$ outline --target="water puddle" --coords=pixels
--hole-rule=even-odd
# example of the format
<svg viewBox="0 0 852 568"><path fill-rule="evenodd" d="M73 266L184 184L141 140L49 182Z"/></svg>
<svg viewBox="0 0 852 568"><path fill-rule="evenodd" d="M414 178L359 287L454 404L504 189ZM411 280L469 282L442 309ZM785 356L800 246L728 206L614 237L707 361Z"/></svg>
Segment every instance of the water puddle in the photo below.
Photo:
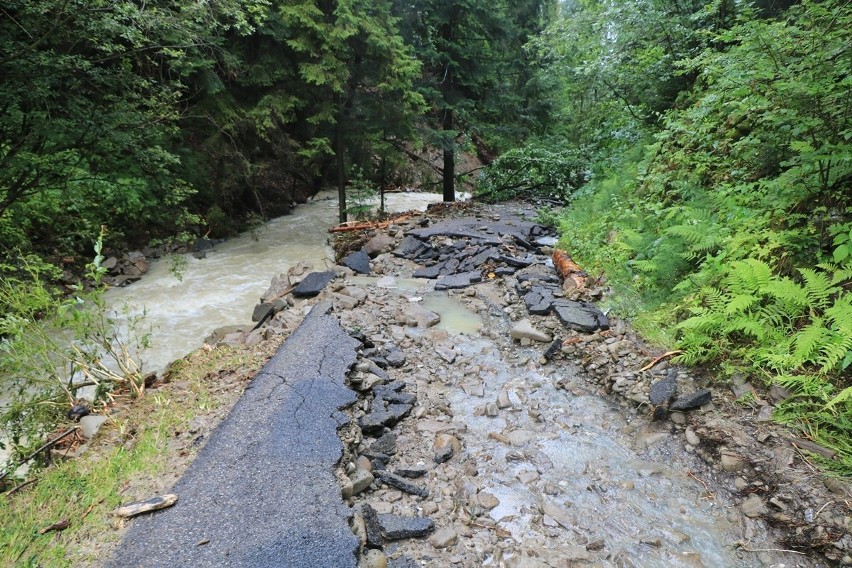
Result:
<svg viewBox="0 0 852 568"><path fill-rule="evenodd" d="M474 458L486 490L500 501L489 515L518 542L544 543L543 549L601 541L612 554L601 566L632 566L654 568L717 566L738 567L756 566L738 557L731 545L742 538L740 526L728 518L725 510L733 505L707 493L704 486L676 461L660 464L634 448L627 419L604 399L590 395L575 396L555 388L553 379L526 369L513 369L487 341L472 338L457 346L478 369L485 391L484 398L474 397L458 388L446 395L456 420L465 424L465 447L476 448L482 453ZM490 419L478 410L488 401L495 401L502 390L512 405ZM530 416L529 409L537 409L537 417Z"/></svg>
<svg viewBox="0 0 852 568"><path fill-rule="evenodd" d="M394 291L399 295L406 298L412 303L418 303L421 307L438 314L442 320L433 328L443 330L453 335L461 334L476 335L483 326L482 317L468 308L457 299L442 292L435 292L432 287L434 281L424 279L366 276L355 276L348 279L349 283L361 286L374 286Z"/></svg>

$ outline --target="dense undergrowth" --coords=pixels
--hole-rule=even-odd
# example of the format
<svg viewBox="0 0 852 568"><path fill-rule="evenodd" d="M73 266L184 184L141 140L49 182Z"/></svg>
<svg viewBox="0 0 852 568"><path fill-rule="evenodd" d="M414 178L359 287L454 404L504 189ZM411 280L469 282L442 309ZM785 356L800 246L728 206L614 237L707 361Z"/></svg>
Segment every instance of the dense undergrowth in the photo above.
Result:
<svg viewBox="0 0 852 568"><path fill-rule="evenodd" d="M806 1L773 19L746 10L712 29L696 27L686 49L669 53L674 76L691 79L665 110L654 110L648 99L626 97L631 80L620 67L598 68L598 79L617 88L591 108L630 104L637 119L623 131L644 132L626 144L614 138L608 145L593 141L599 132L577 118L573 123L582 135L567 133L562 141L567 147L592 146L589 184L576 183L559 218L563 246L592 272L603 271L613 289L614 308L636 321L638 327L653 339L682 350L678 363L706 366L721 382L738 375L757 383L783 386L792 395L776 407L775 416L838 453L826 466L839 474L852 475L852 215L852 50L848 41L852 12L847 1ZM513 171L498 161L482 182L485 193L494 195L494 181L512 177ZM554 59L555 48L548 50L552 68L577 73L579 56L567 69L565 59ZM580 52L593 49L567 34L559 37ZM615 26L629 27L632 21L611 13ZM567 111L578 111L576 99L565 103ZM618 43L608 49L643 50ZM646 34L644 50L655 50ZM533 156L540 151L530 148L521 151ZM576 95L577 84L565 88Z"/></svg>

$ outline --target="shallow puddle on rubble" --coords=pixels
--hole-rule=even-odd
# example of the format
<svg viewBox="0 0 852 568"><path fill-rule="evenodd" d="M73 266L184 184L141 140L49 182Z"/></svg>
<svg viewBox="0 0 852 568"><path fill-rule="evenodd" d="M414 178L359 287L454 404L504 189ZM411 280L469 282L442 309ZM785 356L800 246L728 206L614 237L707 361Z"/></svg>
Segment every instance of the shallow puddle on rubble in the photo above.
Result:
<svg viewBox="0 0 852 568"><path fill-rule="evenodd" d="M434 327L448 331L452 334L477 334L484 324L480 315L467 308L458 300L443 293L431 293L424 296L421 304L424 308L440 315L442 320Z"/></svg>
<svg viewBox="0 0 852 568"><path fill-rule="evenodd" d="M561 558L559 548L603 540L606 558L596 558L597 566L657 568L740 567L764 566L755 555L735 551L732 545L743 538L738 516L727 514L734 505L710 494L690 473L679 456L671 455L665 464L648 456L661 454L633 448L633 434L623 413L599 396L581 394L577 397L554 386L556 377L546 377L525 368L512 368L484 340L470 339L455 346L477 367L486 389L484 398L470 396L460 389L452 389L447 395L455 420L467 427L462 435L465 447L479 454L474 456L485 491L494 495L500 502L489 514L498 525L510 532L518 546L534 550L542 560ZM498 416L489 419L476 410L495 400L505 384L513 407L500 410ZM540 478L522 483L517 476L538 472ZM512 444L504 444L488 436L493 433L511 439ZM540 420L533 419L528 411L538 408ZM773 548L756 542L750 543L753 548ZM551 512L542 519L541 510Z"/></svg>
<svg viewBox="0 0 852 568"><path fill-rule="evenodd" d="M441 321L433 328L447 331L451 334L461 334L476 335L483 326L483 322L480 315L466 307L461 301L443 292L434 292L433 283L425 279L366 276L353 276L346 281L352 284L362 286L375 286L395 291L399 295L408 299L409 303L417 303L422 307L440 315Z"/></svg>

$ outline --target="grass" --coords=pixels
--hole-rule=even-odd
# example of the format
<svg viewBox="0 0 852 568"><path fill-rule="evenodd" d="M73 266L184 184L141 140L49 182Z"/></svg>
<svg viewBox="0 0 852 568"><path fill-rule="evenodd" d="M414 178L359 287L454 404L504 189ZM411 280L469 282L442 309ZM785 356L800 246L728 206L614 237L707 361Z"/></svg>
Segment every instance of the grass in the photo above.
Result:
<svg viewBox="0 0 852 568"><path fill-rule="evenodd" d="M254 349L224 347L208 352L200 350L175 363L169 373L169 382L160 388L149 390L143 399L117 403L115 412L93 441L92 448L79 459L60 463L35 473L34 482L12 495L0 495L0 567L69 566L89 565L103 560L122 537L123 522L110 514L118 505L164 492L191 461L197 450L187 432L191 423L202 417L218 423L238 397L244 384L275 350L279 342L269 341ZM40 530L66 519L71 522L67 529L40 534Z"/></svg>

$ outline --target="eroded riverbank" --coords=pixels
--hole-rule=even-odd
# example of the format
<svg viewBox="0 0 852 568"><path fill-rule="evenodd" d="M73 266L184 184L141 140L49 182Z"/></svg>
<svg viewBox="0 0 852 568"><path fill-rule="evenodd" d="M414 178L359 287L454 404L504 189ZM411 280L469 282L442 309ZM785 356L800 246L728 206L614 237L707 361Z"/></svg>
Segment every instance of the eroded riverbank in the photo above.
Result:
<svg viewBox="0 0 852 568"><path fill-rule="evenodd" d="M336 473L361 548L362 566L503 566L511 568L581 566L828 566L849 561L847 485L824 479L792 444L789 432L737 407L728 388L710 387L711 402L685 411L673 410L680 397L702 391L707 385L687 373L662 363L640 372L654 357L623 322L610 319L608 329L577 331L552 313L529 313L525 273L556 274L546 263L547 247L503 241L497 229L486 239L501 252L485 259L478 279L467 275L468 286L435 292L436 280L411 278L423 265L393 254L409 231L440 220L435 211L387 230L370 264L373 274L364 278L338 266L336 276L318 296L306 300L285 295L270 323L253 332L231 332L221 343L266 350L289 335L316 301L331 300L341 325L362 341L361 356L346 381L360 396L348 410L352 421L339 431L346 450ZM176 477L224 414L220 411L196 421L189 431L176 432L166 451L182 455L169 466ZM98 551L97 560L82 561L97 566L114 545L92 545L92 539L116 541L125 526L100 511L108 534L94 532L78 548ZM505 208L458 207L441 214L475 218L479 229L518 212ZM652 385L673 379L678 386L662 419L654 420ZM167 489L167 479L132 480L123 494L130 500ZM147 393L167 404L185 404L180 385L168 383ZM431 235L421 242L462 252L464 236ZM228 381L221 389L233 398L244 383ZM117 420L107 424L104 437L114 437ZM131 447L135 440L124 435L118 439ZM211 355L230 347L209 346Z"/></svg>

